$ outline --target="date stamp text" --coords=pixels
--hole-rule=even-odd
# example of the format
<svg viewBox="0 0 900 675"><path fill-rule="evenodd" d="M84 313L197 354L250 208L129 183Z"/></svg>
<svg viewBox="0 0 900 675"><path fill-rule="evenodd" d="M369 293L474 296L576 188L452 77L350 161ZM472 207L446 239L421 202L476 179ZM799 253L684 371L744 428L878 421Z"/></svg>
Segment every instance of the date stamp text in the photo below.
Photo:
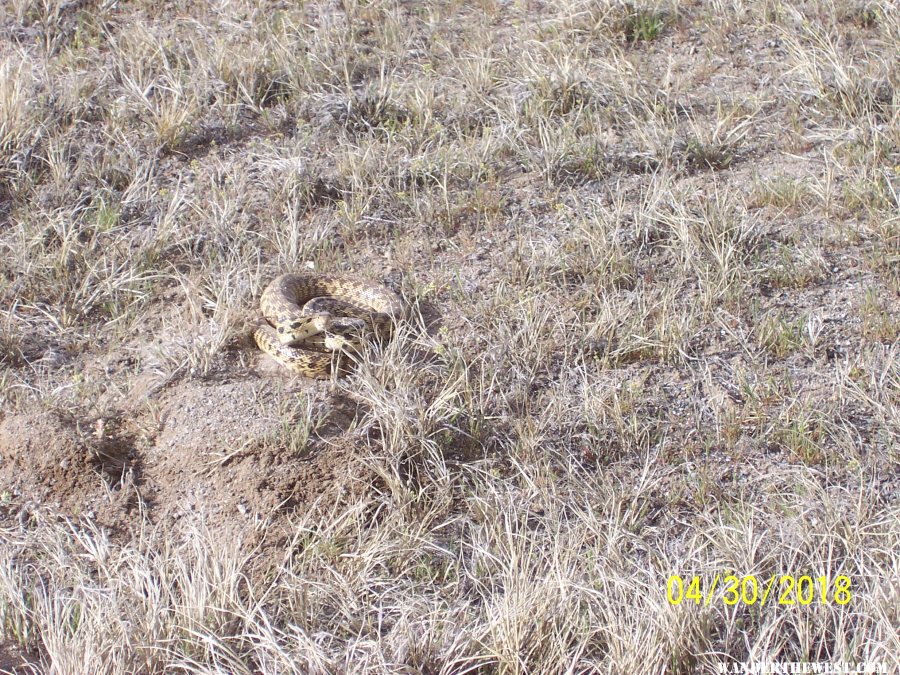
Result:
<svg viewBox="0 0 900 675"><path fill-rule="evenodd" d="M759 579L754 575L737 576L732 574L722 575L717 573L711 580L695 575L686 579L676 574L668 577L666 590L668 601L673 605L689 602L709 606L712 602L720 600L730 606L738 604L764 606L767 602L782 605L809 605L814 603L844 605L851 601L851 579L844 574L835 577L817 576L772 575L767 579Z"/></svg>

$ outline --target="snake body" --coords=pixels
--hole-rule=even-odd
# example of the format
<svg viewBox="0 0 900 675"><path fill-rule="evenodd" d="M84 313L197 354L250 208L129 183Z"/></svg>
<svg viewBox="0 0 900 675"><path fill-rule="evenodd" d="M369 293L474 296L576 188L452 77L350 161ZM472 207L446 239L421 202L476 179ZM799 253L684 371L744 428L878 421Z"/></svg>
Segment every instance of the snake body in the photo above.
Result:
<svg viewBox="0 0 900 675"><path fill-rule="evenodd" d="M393 324L402 314L402 303L398 295L386 288L349 275L307 274L284 274L275 278L263 292L260 303L265 322L260 322L253 333L254 339L261 350L273 357L289 369L304 376L322 379L328 378L335 367L342 370L347 364L349 351L361 346L361 341L373 335L383 337L390 334Z"/></svg>

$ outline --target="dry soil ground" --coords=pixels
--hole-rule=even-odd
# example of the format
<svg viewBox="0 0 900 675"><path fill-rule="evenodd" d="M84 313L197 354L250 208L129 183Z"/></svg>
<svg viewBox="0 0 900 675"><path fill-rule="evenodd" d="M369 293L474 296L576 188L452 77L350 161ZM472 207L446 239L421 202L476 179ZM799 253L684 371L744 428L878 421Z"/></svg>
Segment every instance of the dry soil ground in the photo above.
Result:
<svg viewBox="0 0 900 675"><path fill-rule="evenodd" d="M0 10L0 670L51 673L707 673L731 661L869 661L900 673L900 300L900 9L895 2L701 2L350 0L339 2L10 0ZM280 271L352 271L396 289L410 308L390 346L372 349L350 377L315 383L285 373L246 339L262 287ZM750 598L728 605L723 578L726 574L826 578L826 597ZM668 601L667 579L698 576L710 602ZM841 574L849 579L850 596L834 594Z"/></svg>

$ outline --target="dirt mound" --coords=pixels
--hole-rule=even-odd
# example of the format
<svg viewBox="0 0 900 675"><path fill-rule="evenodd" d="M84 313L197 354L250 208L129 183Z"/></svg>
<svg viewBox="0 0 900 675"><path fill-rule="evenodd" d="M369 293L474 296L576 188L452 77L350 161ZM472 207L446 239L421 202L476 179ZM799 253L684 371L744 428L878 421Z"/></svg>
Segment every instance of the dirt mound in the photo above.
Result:
<svg viewBox="0 0 900 675"><path fill-rule="evenodd" d="M110 489L121 477L121 469L124 464L116 446L103 438L103 434L96 429L90 432L80 427L78 423L59 414L45 411L30 411L6 417L0 424L0 484L17 502L51 506L71 515L85 515L104 524L114 524L128 508L127 493Z"/></svg>
<svg viewBox="0 0 900 675"><path fill-rule="evenodd" d="M144 516L160 526L189 533L199 524L243 547L280 546L291 537L291 514L338 510L344 503L358 503L364 494L376 496L380 481L375 471L364 462L366 450L360 437L345 433L355 413L355 405L336 398L318 384L247 379L223 382L184 382L160 394L142 409L101 420L79 420L37 409L6 417L0 424L0 485L15 502L49 507L68 517L86 517L116 532L126 533L140 527Z"/></svg>
<svg viewBox="0 0 900 675"><path fill-rule="evenodd" d="M292 538L295 513L305 514L318 509L332 510L344 503L357 503L364 493L375 493L379 483L374 471L364 465L359 440L344 433L354 412L317 385L305 383L285 386L284 382L252 378L226 382L184 383L161 396L156 407L158 433L149 445L135 455L138 466L136 483L150 519L189 536L201 522L213 536L222 537L245 550L280 550Z"/></svg>

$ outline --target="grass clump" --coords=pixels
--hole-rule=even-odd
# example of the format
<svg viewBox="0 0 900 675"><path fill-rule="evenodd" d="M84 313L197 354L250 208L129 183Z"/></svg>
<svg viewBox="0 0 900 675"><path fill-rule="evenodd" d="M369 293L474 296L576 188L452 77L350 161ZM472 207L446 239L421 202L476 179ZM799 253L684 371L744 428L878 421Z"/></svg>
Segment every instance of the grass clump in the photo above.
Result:
<svg viewBox="0 0 900 675"><path fill-rule="evenodd" d="M647 42L655 40L661 35L667 24L667 15L656 11L644 9L632 9L623 20L623 30L626 40L633 44L640 42Z"/></svg>

